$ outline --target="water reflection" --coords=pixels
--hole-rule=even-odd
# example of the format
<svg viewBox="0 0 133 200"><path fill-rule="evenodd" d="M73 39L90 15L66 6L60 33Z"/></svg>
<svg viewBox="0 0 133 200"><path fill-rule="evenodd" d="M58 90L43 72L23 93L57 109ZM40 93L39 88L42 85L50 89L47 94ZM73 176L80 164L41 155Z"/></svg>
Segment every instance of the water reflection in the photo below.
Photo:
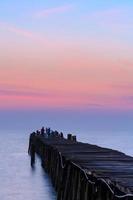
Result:
<svg viewBox="0 0 133 200"><path fill-rule="evenodd" d="M34 173L36 169L35 165L31 165L31 169L32 173Z"/></svg>

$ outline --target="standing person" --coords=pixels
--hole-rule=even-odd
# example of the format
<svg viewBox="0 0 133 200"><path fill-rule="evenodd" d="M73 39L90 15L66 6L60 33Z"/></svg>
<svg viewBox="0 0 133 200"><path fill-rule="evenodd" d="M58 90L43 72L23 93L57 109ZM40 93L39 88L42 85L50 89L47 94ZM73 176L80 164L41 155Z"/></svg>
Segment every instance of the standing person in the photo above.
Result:
<svg viewBox="0 0 133 200"><path fill-rule="evenodd" d="M42 127L41 130L41 135L44 136L44 127Z"/></svg>

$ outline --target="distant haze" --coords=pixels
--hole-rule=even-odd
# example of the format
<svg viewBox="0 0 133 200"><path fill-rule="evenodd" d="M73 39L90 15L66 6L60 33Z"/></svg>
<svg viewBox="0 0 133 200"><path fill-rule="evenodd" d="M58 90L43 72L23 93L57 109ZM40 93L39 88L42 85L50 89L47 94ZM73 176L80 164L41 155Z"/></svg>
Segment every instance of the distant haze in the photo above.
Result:
<svg viewBox="0 0 133 200"><path fill-rule="evenodd" d="M41 111L1 111L0 114L0 126L1 130L14 130L31 132L37 129L39 129L43 126L48 126L55 130L56 129L60 131L64 131L65 133L70 132L75 132L75 134L79 132L79 133L93 131L102 132L107 132L107 134L114 131L115 132L133 132L133 125L132 121L133 117L133 112L120 113L108 111L104 112L90 111L84 112L86 111L74 111L68 110L70 111L54 110L45 110Z"/></svg>

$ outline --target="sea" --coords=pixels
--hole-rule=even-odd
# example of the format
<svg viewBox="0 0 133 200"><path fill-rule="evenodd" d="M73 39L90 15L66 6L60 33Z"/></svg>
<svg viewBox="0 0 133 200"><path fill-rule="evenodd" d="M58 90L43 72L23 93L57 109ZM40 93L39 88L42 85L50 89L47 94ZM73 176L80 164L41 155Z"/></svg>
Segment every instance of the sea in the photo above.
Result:
<svg viewBox="0 0 133 200"><path fill-rule="evenodd" d="M42 168L40 163L40 159L36 158L35 168L31 168L30 163L30 158L27 152L28 148L29 136L29 132L25 130L18 131L16 130L1 130L0 133L0 200L23 200L27 199L32 200L56 200L56 193L52 185L49 177ZM107 132L99 132L95 131L87 132L88 131L83 132L82 130L76 133L77 137L77 140L88 143L95 144L100 145L98 146L106 147L118 150L123 152L126 154L133 156L133 136L131 132Z"/></svg>

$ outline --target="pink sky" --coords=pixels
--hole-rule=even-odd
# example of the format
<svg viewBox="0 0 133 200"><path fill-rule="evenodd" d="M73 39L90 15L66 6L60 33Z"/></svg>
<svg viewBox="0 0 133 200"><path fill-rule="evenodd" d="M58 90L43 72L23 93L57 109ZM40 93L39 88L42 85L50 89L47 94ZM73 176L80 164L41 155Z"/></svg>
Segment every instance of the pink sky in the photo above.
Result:
<svg viewBox="0 0 133 200"><path fill-rule="evenodd" d="M41 108L50 107L63 107L83 108L94 107L99 108L99 105L104 108L115 108L128 109L133 108L130 98L123 98L126 96L132 96L132 88L133 84L132 73L133 75L132 60L126 55L124 59L120 54L118 60L116 56L117 52L112 52L112 50L105 51L105 55L102 56L100 51L94 52L90 49L84 48L82 53L82 49L78 49L81 45L74 47L72 43L70 46L66 45L64 49L64 44L59 43L56 50L54 44L50 55L47 51L42 49L44 48L49 50L49 45L39 44L33 50L33 42L29 40L28 44L15 44L11 47L7 42L8 49L3 49L1 61L0 88L1 107L21 107L43 107ZM103 44L103 48L106 48L106 44Z"/></svg>
<svg viewBox="0 0 133 200"><path fill-rule="evenodd" d="M59 107L63 108L84 109L92 108L101 109L133 109L133 62L132 55L133 49L130 40L122 40L122 37L128 36L131 32L121 32L121 28L116 29L116 24L110 23L110 17L117 17L117 22L121 26L122 13L128 13L122 8L113 8L94 12L90 14L86 13L80 14L79 19L80 27L75 34L71 23L68 25L66 21L66 15L72 14L76 8L74 5L62 5L35 11L29 16L31 21L30 28L24 27L18 23L14 23L3 21L0 22L0 93L0 108L45 108L50 107L54 108ZM86 28L89 19L88 29L92 24L91 20L93 20L94 34ZM54 24L51 20L58 23L57 28L53 33L52 30ZM59 17L64 16L65 25ZM38 22L35 20L44 20ZM60 21L60 30L58 28ZM101 20L106 17L105 21ZM48 19L44 19L47 15ZM79 24L77 23L76 29ZM84 29L82 29L84 23Z"/></svg>

